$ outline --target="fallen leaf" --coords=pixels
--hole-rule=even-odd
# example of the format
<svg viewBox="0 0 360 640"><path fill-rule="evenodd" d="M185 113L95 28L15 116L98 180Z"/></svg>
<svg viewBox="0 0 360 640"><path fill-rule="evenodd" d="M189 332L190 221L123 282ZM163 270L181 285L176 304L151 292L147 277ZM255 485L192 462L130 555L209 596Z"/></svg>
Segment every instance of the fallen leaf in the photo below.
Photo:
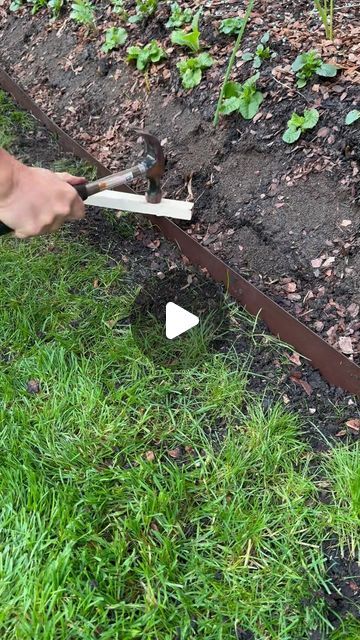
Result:
<svg viewBox="0 0 360 640"><path fill-rule="evenodd" d="M180 458L182 453L180 447L176 447L176 448L172 450L168 450L168 455L172 458L176 459Z"/></svg>
<svg viewBox="0 0 360 640"><path fill-rule="evenodd" d="M360 428L360 419L354 418L356 419L351 419L346 422L346 426L347 426L351 429L357 432L359 432Z"/></svg>
<svg viewBox="0 0 360 640"><path fill-rule="evenodd" d="M309 396L312 394L312 388L308 382L302 379L297 377L294 375L293 375L289 377L294 383L302 387L306 394Z"/></svg>
<svg viewBox="0 0 360 640"><path fill-rule="evenodd" d="M342 437L346 435L347 435L347 434L346 430L341 430L334 435L337 437Z"/></svg>
<svg viewBox="0 0 360 640"><path fill-rule="evenodd" d="M324 138L326 138L328 136L329 132L329 128L327 127L324 127L320 128L317 134L317 137Z"/></svg>
<svg viewBox="0 0 360 640"><path fill-rule="evenodd" d="M322 258L319 258L311 260L311 266L315 269L320 268L323 262L323 260Z"/></svg>
<svg viewBox="0 0 360 640"><path fill-rule="evenodd" d="M350 337L343 336L339 338L339 347L342 353L349 355L353 353L353 348L352 341Z"/></svg>
<svg viewBox="0 0 360 640"><path fill-rule="evenodd" d="M153 462L155 459L155 455L153 451L150 450L146 452L145 456L147 461L149 462Z"/></svg>
<svg viewBox="0 0 360 640"><path fill-rule="evenodd" d="M40 391L40 383L39 381L35 379L32 379L27 382L27 389L28 393L33 394L38 394Z"/></svg>
<svg viewBox="0 0 360 640"><path fill-rule="evenodd" d="M328 267L335 262L335 257L329 257L323 262L322 266L323 268L327 268Z"/></svg>
<svg viewBox="0 0 360 640"><path fill-rule="evenodd" d="M301 366L301 362L300 357L298 353L294 352L289 357L290 361L296 365L297 366Z"/></svg>

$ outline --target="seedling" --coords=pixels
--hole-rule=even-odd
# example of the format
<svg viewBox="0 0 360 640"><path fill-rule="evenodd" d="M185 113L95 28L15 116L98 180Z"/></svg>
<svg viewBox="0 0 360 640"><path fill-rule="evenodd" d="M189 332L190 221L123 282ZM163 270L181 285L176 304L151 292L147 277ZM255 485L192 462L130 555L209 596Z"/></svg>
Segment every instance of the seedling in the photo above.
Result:
<svg viewBox="0 0 360 640"><path fill-rule="evenodd" d="M187 47L194 52L198 52L200 49L200 42L199 40L200 34L198 26L201 12L200 9L195 15L192 21L191 26L191 31L187 32L183 30L177 30L171 33L171 42L180 46Z"/></svg>
<svg viewBox="0 0 360 640"><path fill-rule="evenodd" d="M40 11L40 10L46 6L47 6L47 0L27 0L28 4L32 5L32 9L31 11L32 15L34 15Z"/></svg>
<svg viewBox="0 0 360 640"><path fill-rule="evenodd" d="M298 55L291 67L297 78L297 87L300 88L304 87L307 83L315 74L324 77L335 77L337 73L337 68L335 65L324 63L316 50L312 50Z"/></svg>
<svg viewBox="0 0 360 640"><path fill-rule="evenodd" d="M307 130L314 128L318 122L319 118L319 113L317 109L306 109L302 116L294 112L290 118L287 123L287 128L282 137L283 141L289 144L291 144L298 140L302 133Z"/></svg>
<svg viewBox="0 0 360 640"><path fill-rule="evenodd" d="M334 6L334 0L318 0L314 0L314 4L317 11L323 24L325 32L326 37L329 41L333 39L333 28Z"/></svg>
<svg viewBox="0 0 360 640"><path fill-rule="evenodd" d="M183 25L191 22L193 18L193 13L191 9L186 7L183 11L177 2L171 4L171 14L165 26L170 29L182 27Z"/></svg>
<svg viewBox="0 0 360 640"><path fill-rule="evenodd" d="M128 21L130 23L135 23L140 22L147 18L151 17L155 12L157 8L158 4L158 0L136 0L136 14L130 17Z"/></svg>
<svg viewBox="0 0 360 640"><path fill-rule="evenodd" d="M270 48L267 44L270 36L269 32L266 32L260 41L255 51L255 53L247 52L243 54L242 59L245 61L253 60L253 68L256 69L260 68L263 62L264 61L269 59L275 55L274 52L272 55Z"/></svg>
<svg viewBox="0 0 360 640"><path fill-rule="evenodd" d="M152 40L152 41L143 47L137 46L132 46L127 49L127 60L130 61L136 60L136 66L139 71L145 71L151 63L156 63L166 57L166 53L158 44L156 40Z"/></svg>
<svg viewBox="0 0 360 640"><path fill-rule="evenodd" d="M23 6L23 0L14 0L10 3L9 10L12 12L16 12L22 8Z"/></svg>
<svg viewBox="0 0 360 640"><path fill-rule="evenodd" d="M71 6L71 11L70 16L73 20L79 24L85 25L89 27L95 27L95 14L93 6L89 0L75 0Z"/></svg>
<svg viewBox="0 0 360 640"><path fill-rule="evenodd" d="M355 109L353 110L352 110L346 115L345 122L346 125L350 125L360 119L360 110Z"/></svg>
<svg viewBox="0 0 360 640"><path fill-rule="evenodd" d="M240 113L243 118L250 121L256 115L263 100L263 95L258 89L257 91L256 83L259 77L259 72L241 84L237 82L228 82L225 86L223 100L220 109L220 113L224 115L228 115L232 113Z"/></svg>
<svg viewBox="0 0 360 640"><path fill-rule="evenodd" d="M111 0L112 8L113 13L117 14L119 16L120 20L126 21L128 17L128 14L124 6L123 0Z"/></svg>
<svg viewBox="0 0 360 640"><path fill-rule="evenodd" d="M124 45L128 37L128 35L125 29L121 27L117 28L118 27L110 27L105 33L105 42L102 46L102 51L107 53L119 47Z"/></svg>
<svg viewBox="0 0 360 640"><path fill-rule="evenodd" d="M202 70L209 68L214 64L213 58L207 53L201 53L195 58L189 58L177 64L182 82L182 86L186 89L191 89L200 84L202 77Z"/></svg>
<svg viewBox="0 0 360 640"><path fill-rule="evenodd" d="M48 6L51 10L52 15L54 18L58 18L60 14L64 4L64 0L49 0L48 5Z"/></svg>
<svg viewBox="0 0 360 640"><path fill-rule="evenodd" d="M243 19L239 17L235 17L231 18L223 19L220 25L219 31L227 35L238 35L243 24Z"/></svg>

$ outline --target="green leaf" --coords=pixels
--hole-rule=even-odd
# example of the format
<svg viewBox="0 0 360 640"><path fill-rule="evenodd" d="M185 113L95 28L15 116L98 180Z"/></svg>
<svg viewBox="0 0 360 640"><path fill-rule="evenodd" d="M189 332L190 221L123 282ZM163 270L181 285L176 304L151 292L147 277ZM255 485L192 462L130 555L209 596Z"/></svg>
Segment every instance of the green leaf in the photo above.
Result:
<svg viewBox="0 0 360 640"><path fill-rule="evenodd" d="M196 59L201 69L209 68L214 65L214 60L209 53L205 52L203 52L198 55Z"/></svg>
<svg viewBox="0 0 360 640"><path fill-rule="evenodd" d="M243 87L241 84L236 82L231 81L227 83L226 84L224 88L224 98L227 99L234 97L240 97L241 93L242 93Z"/></svg>
<svg viewBox="0 0 360 640"><path fill-rule="evenodd" d="M263 36L260 41L263 44L267 44L269 41L270 36L270 32L266 32Z"/></svg>
<svg viewBox="0 0 360 640"><path fill-rule="evenodd" d="M305 109L304 111L304 115L303 117L304 119L302 127L304 129L311 129L315 127L318 122L319 118L319 114L318 110L314 108L315 109Z"/></svg>
<svg viewBox="0 0 360 640"><path fill-rule="evenodd" d="M239 17L235 17L231 18L223 19L220 25L219 31L227 35L237 35L239 32L241 28L243 23L243 19Z"/></svg>
<svg viewBox="0 0 360 640"><path fill-rule="evenodd" d="M199 37L200 34L198 30L187 33L186 32L177 30L177 31L172 32L171 37L171 43L181 46L187 47L194 52L198 52L200 48Z"/></svg>
<svg viewBox="0 0 360 640"><path fill-rule="evenodd" d="M353 110L352 110L346 115L345 122L346 125L350 125L360 119L360 110L355 109Z"/></svg>
<svg viewBox="0 0 360 640"><path fill-rule="evenodd" d="M250 52L245 52L242 56L242 60L245 61L249 61L253 60L254 56L254 54Z"/></svg>
<svg viewBox="0 0 360 640"><path fill-rule="evenodd" d="M294 111L290 119L288 120L287 125L290 128L298 128L302 129L303 128L304 120L304 116L299 115L295 112Z"/></svg>
<svg viewBox="0 0 360 640"><path fill-rule="evenodd" d="M337 73L338 70L336 66L330 64L322 63L316 70L317 75L324 77L335 77Z"/></svg>
<svg viewBox="0 0 360 640"><path fill-rule="evenodd" d="M291 144L298 140L301 134L301 128L289 127L287 128L282 137L283 141L289 144Z"/></svg>
<svg viewBox="0 0 360 640"><path fill-rule="evenodd" d="M291 66L291 70L292 68L293 72L297 72L301 70L305 63L305 61L304 54L299 54Z"/></svg>
<svg viewBox="0 0 360 640"><path fill-rule="evenodd" d="M166 28L172 28L176 27L177 28L181 27L184 23L190 23L193 18L193 13L191 9L187 8L183 11L177 2L176 2L171 5L171 14L169 19L166 24Z"/></svg>
<svg viewBox="0 0 360 640"><path fill-rule="evenodd" d="M140 54L141 52L141 48L138 46L129 46L127 50L127 58L129 61L132 60L136 60Z"/></svg>
<svg viewBox="0 0 360 640"><path fill-rule="evenodd" d="M254 58L253 64L253 68L257 69L261 67L262 61L261 59L257 54Z"/></svg>
<svg viewBox="0 0 360 640"><path fill-rule="evenodd" d="M200 84L202 77L202 73L200 68L195 69L193 70L189 69L188 68L182 76L182 84L185 89L191 89Z"/></svg>
<svg viewBox="0 0 360 640"><path fill-rule="evenodd" d="M105 36L105 42L102 47L102 51L108 52L120 46L124 45L128 37L127 31L123 28L111 27L106 31Z"/></svg>
<svg viewBox="0 0 360 640"><path fill-rule="evenodd" d="M297 86L298 88L302 88L306 86L307 82L307 79L303 77L299 77L297 81Z"/></svg>
<svg viewBox="0 0 360 640"><path fill-rule="evenodd" d="M220 108L220 113L224 115L228 115L234 112L235 112L239 111L240 105L240 99L234 96L224 99Z"/></svg>
<svg viewBox="0 0 360 640"><path fill-rule="evenodd" d="M251 120L255 116L258 111L260 106L263 101L263 96L260 91L256 91L251 97L249 101L245 96L240 97L240 101L239 110L243 118L247 120Z"/></svg>

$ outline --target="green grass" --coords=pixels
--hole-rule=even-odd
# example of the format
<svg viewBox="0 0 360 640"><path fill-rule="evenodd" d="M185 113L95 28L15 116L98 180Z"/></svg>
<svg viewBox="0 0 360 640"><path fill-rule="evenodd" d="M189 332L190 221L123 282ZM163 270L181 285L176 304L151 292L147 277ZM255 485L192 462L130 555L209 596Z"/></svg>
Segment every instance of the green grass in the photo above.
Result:
<svg viewBox="0 0 360 640"><path fill-rule="evenodd" d="M88 248L59 237L29 242L2 241L0 381L1 409L0 631L2 639L29 639L137 638L162 639L189 638L224 639L236 637L236 629L251 629L259 639L307 638L312 628L328 629L325 602L312 596L318 589L329 590L320 543L325 537L337 532L344 545L350 541L355 553L359 533L357 480L359 449L336 449L324 459L323 473L328 472L335 501L329 506L317 502L316 480L308 468L313 455L299 437L299 419L276 404L266 413L258 400L247 393L248 356L241 362L235 354L209 354L199 367L179 372L157 367L143 355L124 320L128 316L134 292L121 265L111 269L104 258ZM34 379L40 382L39 394L29 394L26 383ZM180 461L168 454L179 446L182 452ZM148 450L155 454L152 462L146 460Z"/></svg>
<svg viewBox="0 0 360 640"><path fill-rule="evenodd" d="M142 352L127 321L138 286L121 264L109 266L107 257L63 234L21 243L7 238L1 242L0 317L0 635L3 640L192 640L228 640L237 638L241 630L252 631L256 640L308 640L312 629L320 629L333 640L356 640L360 623L350 617L332 634L327 606L320 594L331 591L322 548L323 540L339 538L340 548L359 557L359 446L340 446L318 458L319 470L314 472L315 455L303 441L301 420L276 403L268 410L248 390L252 356L258 345L273 351L277 358L284 348L272 338L263 335L257 325L232 305L230 309L234 333L249 335L254 348L243 355L208 353L206 334L200 346L199 363L185 370L158 366ZM19 119L15 108L0 119L0 135L18 135L28 121ZM318 489L326 487L331 499L328 504L318 501Z"/></svg>

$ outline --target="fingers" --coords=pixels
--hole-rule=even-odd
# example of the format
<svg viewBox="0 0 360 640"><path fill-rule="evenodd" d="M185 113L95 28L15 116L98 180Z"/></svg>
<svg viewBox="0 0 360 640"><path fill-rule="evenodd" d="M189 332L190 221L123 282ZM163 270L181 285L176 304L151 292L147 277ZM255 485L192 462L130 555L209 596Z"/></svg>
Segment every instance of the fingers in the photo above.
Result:
<svg viewBox="0 0 360 640"><path fill-rule="evenodd" d="M56 172L55 174L59 179L72 185L83 184L87 182L86 178L78 176L74 176L71 174L67 172Z"/></svg>

